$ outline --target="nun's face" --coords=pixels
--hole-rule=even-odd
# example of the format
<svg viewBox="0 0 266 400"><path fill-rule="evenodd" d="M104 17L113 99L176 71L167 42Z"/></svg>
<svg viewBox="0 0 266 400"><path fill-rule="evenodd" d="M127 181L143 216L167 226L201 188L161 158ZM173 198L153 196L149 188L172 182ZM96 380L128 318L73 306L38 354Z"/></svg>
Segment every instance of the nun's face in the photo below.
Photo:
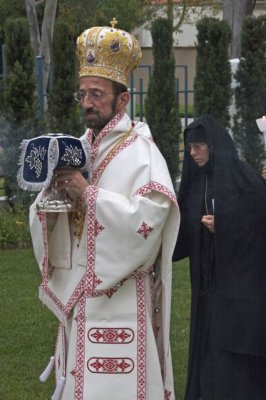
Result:
<svg viewBox="0 0 266 400"><path fill-rule="evenodd" d="M205 166L209 159L209 149L207 144L205 143L189 143L188 145L188 149L189 153L195 162L199 167L201 167Z"/></svg>

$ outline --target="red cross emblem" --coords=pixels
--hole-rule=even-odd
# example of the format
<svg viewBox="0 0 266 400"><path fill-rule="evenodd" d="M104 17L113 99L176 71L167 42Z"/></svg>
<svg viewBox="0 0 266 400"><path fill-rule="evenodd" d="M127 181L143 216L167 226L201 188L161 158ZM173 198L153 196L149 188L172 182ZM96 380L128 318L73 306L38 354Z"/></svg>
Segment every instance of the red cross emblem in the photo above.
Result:
<svg viewBox="0 0 266 400"><path fill-rule="evenodd" d="M137 233L144 237L144 239L148 239L147 238L149 235L153 230L153 228L152 228L144 222L143 221L140 227L137 231Z"/></svg>

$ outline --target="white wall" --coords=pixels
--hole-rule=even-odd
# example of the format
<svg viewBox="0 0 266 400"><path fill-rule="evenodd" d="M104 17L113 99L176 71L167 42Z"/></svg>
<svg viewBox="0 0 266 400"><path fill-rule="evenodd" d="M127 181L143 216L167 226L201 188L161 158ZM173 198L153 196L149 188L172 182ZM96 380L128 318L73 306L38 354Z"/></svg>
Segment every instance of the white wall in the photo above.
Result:
<svg viewBox="0 0 266 400"><path fill-rule="evenodd" d="M175 42L175 47L195 47L196 38L197 32L195 24L198 19L200 19L202 10L198 6L196 14L191 14L191 20L194 21L190 24L182 24L182 33L175 34L174 38ZM149 30L145 28L145 25L144 25L134 31L134 33L138 38L140 42L141 47L146 48L152 48L152 41L151 34ZM210 16L214 16L217 18L222 19L222 8L220 5L220 9L213 10L213 8L209 7L205 8L202 15ZM266 1L258 1L253 14L256 16L266 14ZM164 15L163 10L160 14L160 17Z"/></svg>

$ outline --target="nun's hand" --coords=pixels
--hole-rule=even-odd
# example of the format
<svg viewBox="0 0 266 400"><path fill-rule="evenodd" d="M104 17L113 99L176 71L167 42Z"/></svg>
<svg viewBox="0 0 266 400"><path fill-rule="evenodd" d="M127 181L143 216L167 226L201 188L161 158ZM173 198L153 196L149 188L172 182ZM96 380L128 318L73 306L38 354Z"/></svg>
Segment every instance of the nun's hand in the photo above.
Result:
<svg viewBox="0 0 266 400"><path fill-rule="evenodd" d="M202 218L201 222L210 230L210 232L214 233L214 215L204 215Z"/></svg>

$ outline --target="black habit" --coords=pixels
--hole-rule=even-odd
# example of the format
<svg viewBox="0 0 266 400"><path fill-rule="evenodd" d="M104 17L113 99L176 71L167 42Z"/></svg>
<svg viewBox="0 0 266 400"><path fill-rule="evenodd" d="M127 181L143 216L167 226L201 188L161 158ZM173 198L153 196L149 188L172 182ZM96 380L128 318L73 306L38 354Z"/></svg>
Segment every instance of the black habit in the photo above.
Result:
<svg viewBox="0 0 266 400"><path fill-rule="evenodd" d="M185 150L180 188L178 198L181 214L181 226L173 260L176 261L189 256L190 266L192 299L188 375L185 400L266 400L266 181L251 167L239 159L234 143L227 131L211 116L207 115L195 120L184 132L184 143L190 130L200 125L204 130L210 153L209 162L203 167L198 167L188 152ZM203 214L214 214L215 230L213 234L200 222Z"/></svg>

